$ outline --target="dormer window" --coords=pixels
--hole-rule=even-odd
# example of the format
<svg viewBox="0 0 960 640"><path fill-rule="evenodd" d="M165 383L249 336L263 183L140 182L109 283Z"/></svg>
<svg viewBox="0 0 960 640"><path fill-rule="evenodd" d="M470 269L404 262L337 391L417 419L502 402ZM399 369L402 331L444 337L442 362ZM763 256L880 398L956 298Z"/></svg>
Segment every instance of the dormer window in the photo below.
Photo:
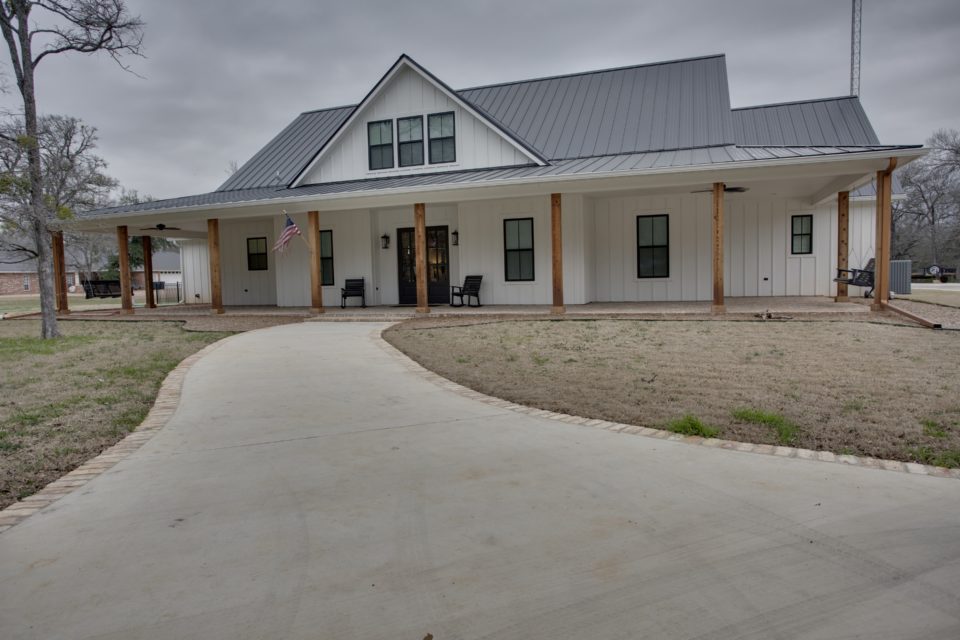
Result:
<svg viewBox="0 0 960 640"><path fill-rule="evenodd" d="M397 123L398 159L399 167L415 166L424 164L423 130L423 116L414 116L416 117L398 118Z"/></svg>
<svg viewBox="0 0 960 640"><path fill-rule="evenodd" d="M428 116L429 142L430 164L456 162L455 135L455 124L453 111L446 113L432 114Z"/></svg>
<svg viewBox="0 0 960 640"><path fill-rule="evenodd" d="M368 123L369 170L389 169L394 167L393 135L392 126L392 120L383 120Z"/></svg>

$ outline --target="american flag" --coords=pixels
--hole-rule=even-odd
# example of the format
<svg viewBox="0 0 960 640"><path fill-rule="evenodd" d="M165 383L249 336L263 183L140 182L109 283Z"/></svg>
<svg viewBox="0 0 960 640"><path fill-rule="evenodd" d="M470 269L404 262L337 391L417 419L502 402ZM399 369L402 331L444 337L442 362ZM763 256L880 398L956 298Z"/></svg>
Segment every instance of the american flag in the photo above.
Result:
<svg viewBox="0 0 960 640"><path fill-rule="evenodd" d="M274 251L283 252L286 248L294 236L301 235L300 229L287 214L284 228L273 248Z"/></svg>

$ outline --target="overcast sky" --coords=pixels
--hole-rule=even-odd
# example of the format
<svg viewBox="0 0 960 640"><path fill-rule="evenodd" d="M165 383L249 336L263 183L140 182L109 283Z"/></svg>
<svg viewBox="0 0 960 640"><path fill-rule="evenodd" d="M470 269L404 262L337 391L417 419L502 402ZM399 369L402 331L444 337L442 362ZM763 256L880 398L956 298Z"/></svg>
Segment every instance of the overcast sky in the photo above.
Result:
<svg viewBox="0 0 960 640"><path fill-rule="evenodd" d="M45 59L37 69L40 112L74 115L99 129L99 154L109 162L109 172L126 187L160 198L212 191L225 180L230 161L244 162L301 111L358 102L401 53L407 53L454 88L725 52L733 107L848 94L851 4L846 0L541 0L533 4L517 0L342 1L300 0L247 1L241 0L128 0L128 6L146 21L145 58L128 60L140 77L125 73L106 57L71 55ZM883 143L922 143L936 128L960 128L960 3L956 0L864 0L861 100ZM4 100L12 106L19 97L14 86Z"/></svg>

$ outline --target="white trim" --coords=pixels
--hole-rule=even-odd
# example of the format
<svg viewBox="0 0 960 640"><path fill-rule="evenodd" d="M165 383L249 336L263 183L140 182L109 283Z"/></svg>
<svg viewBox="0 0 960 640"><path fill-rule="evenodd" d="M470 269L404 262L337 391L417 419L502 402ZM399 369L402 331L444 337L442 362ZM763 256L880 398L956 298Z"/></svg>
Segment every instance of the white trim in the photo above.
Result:
<svg viewBox="0 0 960 640"><path fill-rule="evenodd" d="M467 103L454 92L449 90L437 81L414 61L404 54L397 61L387 73L374 87L361 103L357 105L349 117L341 125L333 137L329 139L323 147L314 157L296 176L290 186L294 188L300 186L303 180L353 124L357 120L366 107L403 68L409 68L454 102L462 109L479 120L503 139L538 166L543 166L547 164L512 138L504 134L502 130L485 116ZM390 120L396 120L395 116Z"/></svg>

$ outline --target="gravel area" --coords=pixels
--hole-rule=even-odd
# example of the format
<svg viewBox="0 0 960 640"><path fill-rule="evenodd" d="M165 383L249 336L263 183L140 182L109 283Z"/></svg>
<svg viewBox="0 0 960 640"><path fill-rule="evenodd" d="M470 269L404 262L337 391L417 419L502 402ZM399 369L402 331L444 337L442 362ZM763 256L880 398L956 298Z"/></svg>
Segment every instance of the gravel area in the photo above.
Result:
<svg viewBox="0 0 960 640"><path fill-rule="evenodd" d="M929 321L939 323L946 329L960 330L960 308L951 307L933 303L919 302L901 299L890 302L892 305L919 316Z"/></svg>

